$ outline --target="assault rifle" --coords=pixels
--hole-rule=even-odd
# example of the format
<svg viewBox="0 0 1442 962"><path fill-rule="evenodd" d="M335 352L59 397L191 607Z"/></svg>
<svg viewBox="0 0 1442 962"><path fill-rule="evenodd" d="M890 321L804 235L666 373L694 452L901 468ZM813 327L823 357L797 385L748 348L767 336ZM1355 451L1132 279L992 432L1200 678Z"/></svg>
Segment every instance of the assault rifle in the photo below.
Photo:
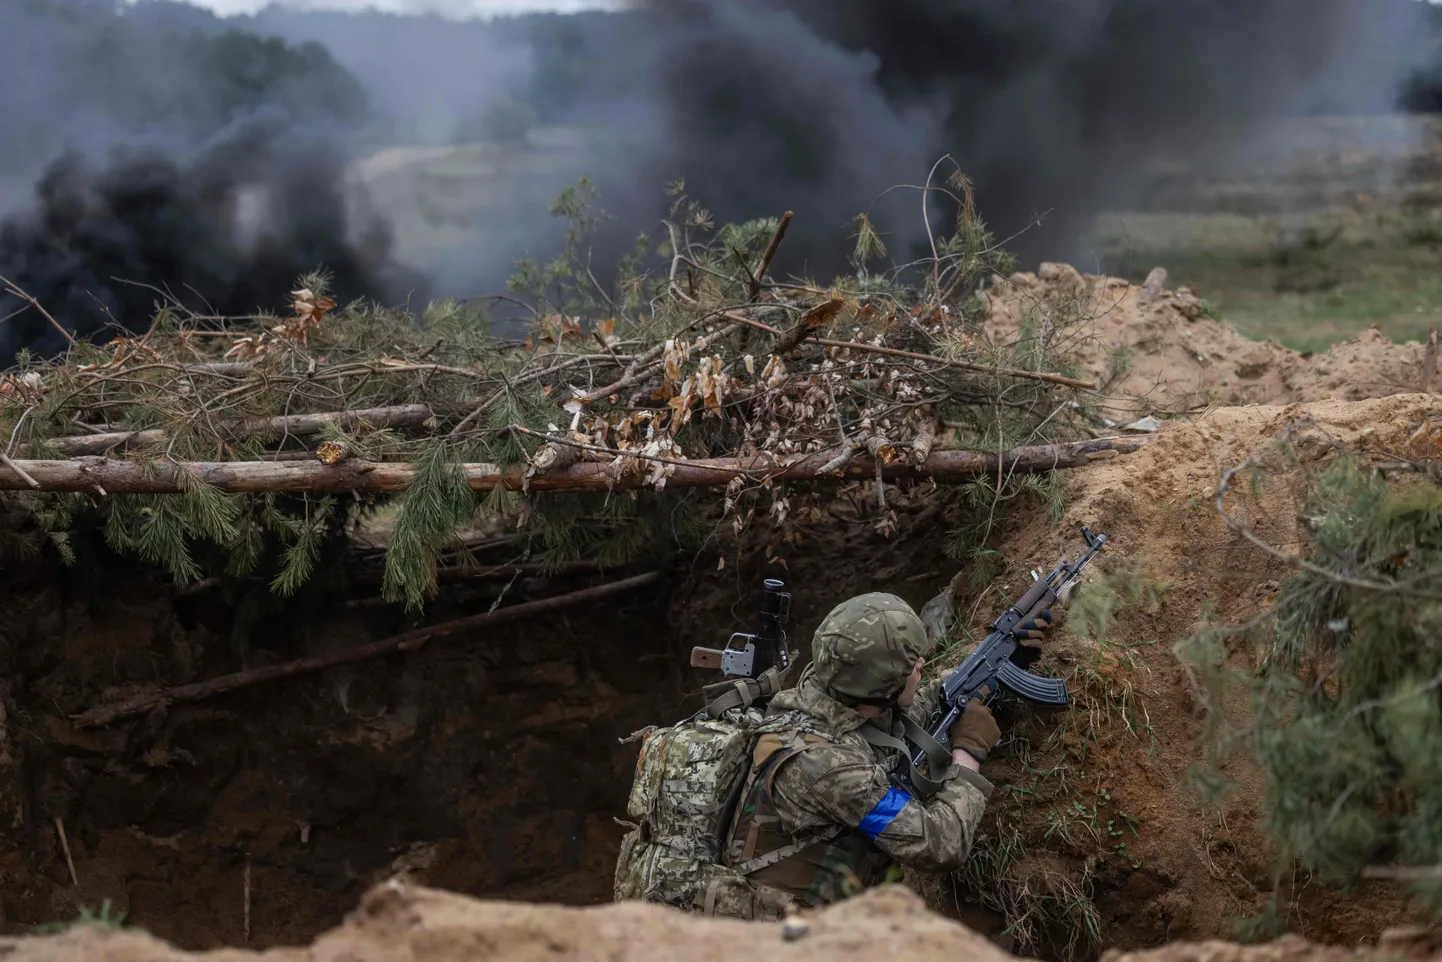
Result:
<svg viewBox="0 0 1442 962"><path fill-rule="evenodd" d="M787 645L786 627L789 621L791 596L785 589L785 582L767 578L763 583L764 593L761 608L760 629L754 634L735 632L724 649L694 647L691 656L691 667L719 669L730 678L757 678L774 666L784 675L791 663Z"/></svg>
<svg viewBox="0 0 1442 962"><path fill-rule="evenodd" d="M936 785L925 773L943 771L950 764L949 731L973 698L988 698L1001 687L1033 702L1052 707L1064 707L1070 702L1064 680L1039 677L1017 666L1012 660L1019 644L1016 633L1019 627L1032 621L1056 602L1057 598L1073 585L1106 544L1108 537L1084 526L1080 529L1087 547L1075 561L1068 563L1063 559L1049 574L1039 579L991 625L991 631L972 654L942 682L938 705L924 731L906 721L911 751L909 772L896 772L897 778L918 788L918 781Z"/></svg>

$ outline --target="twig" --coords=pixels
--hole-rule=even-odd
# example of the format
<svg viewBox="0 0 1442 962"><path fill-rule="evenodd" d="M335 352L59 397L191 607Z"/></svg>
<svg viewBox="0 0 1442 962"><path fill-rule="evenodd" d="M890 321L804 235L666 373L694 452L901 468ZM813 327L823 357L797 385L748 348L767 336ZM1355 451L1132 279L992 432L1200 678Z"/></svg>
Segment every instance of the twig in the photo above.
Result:
<svg viewBox="0 0 1442 962"><path fill-rule="evenodd" d="M1422 385L1424 393L1430 394L1434 392L1438 371L1439 341L1439 330L1434 324L1429 330L1424 353L1422 372Z"/></svg>
<svg viewBox="0 0 1442 962"><path fill-rule="evenodd" d="M71 718L77 728L86 728L107 725L118 720L149 712L159 705L193 703L261 683L315 672L332 667L418 649L430 641L472 629L500 624L624 593L659 581L660 573L651 572L558 596L440 623L353 648L222 676L206 681L157 690L93 708Z"/></svg>
<svg viewBox="0 0 1442 962"><path fill-rule="evenodd" d="M1008 368L993 368L979 363L946 359L931 355L857 342L837 341L817 338L813 342L823 346L907 358L931 363L944 367L952 367L1000 376L1034 380L1072 387L1091 392L1096 392L1096 383L1069 378L1056 374Z"/></svg>
<svg viewBox="0 0 1442 962"><path fill-rule="evenodd" d="M793 212L789 210L784 213L779 222L777 228L764 252L758 268L749 280L749 300L754 303L759 298L765 276L776 253L786 234L793 216Z"/></svg>
<svg viewBox="0 0 1442 962"><path fill-rule="evenodd" d="M1362 870L1361 874L1364 879L1372 879L1402 881L1425 881L1442 880L1442 864L1431 866L1365 866Z"/></svg>
<svg viewBox="0 0 1442 962"><path fill-rule="evenodd" d="M0 276L0 283L7 292L26 302L38 311L49 324L62 335L72 347L77 343L75 337L67 330L41 305L39 301L27 293L3 276Z"/></svg>
<svg viewBox="0 0 1442 962"><path fill-rule="evenodd" d="M66 861L73 888L79 890L79 883L72 855L63 821L61 815L56 815L54 819L59 839Z"/></svg>
<svg viewBox="0 0 1442 962"><path fill-rule="evenodd" d="M7 454L0 452L0 463L14 472L33 489L38 489L42 486L36 480L10 458Z"/></svg>

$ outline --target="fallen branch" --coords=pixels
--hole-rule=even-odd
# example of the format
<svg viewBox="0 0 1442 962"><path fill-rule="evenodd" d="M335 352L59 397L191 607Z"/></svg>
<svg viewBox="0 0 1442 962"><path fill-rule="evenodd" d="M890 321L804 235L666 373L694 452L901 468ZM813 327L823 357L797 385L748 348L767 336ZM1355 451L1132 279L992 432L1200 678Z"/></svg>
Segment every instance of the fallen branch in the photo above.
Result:
<svg viewBox="0 0 1442 962"><path fill-rule="evenodd" d="M230 493L311 492L350 493L402 492L410 486L417 471L413 464L352 459L328 466L317 461L149 462L84 457L64 460L34 460L13 462L45 491L176 494L199 482ZM836 478L869 479L877 473L872 457L857 457L828 476L820 469L837 458L838 448L813 454L694 460L653 459L631 452L611 452L615 458L633 462L627 469L614 463L583 461L554 472L524 477L526 465L504 468L491 464L462 465L468 485L475 490L507 489L560 492L578 492L644 488L647 474L638 467L642 461L661 460L671 469L665 482L668 487L723 487L739 476L759 481L811 481ZM1029 473L1076 467L1092 461L1136 451L1151 439L1150 434L1017 448L1009 452L935 451L919 466L900 460L880 466L885 481L931 478L939 482L959 481L1002 471ZM12 468L0 468L0 490L30 489L29 483Z"/></svg>
<svg viewBox="0 0 1442 962"><path fill-rule="evenodd" d="M73 889L79 889L78 878L62 817L57 814L54 818L58 836L66 862Z"/></svg>
<svg viewBox="0 0 1442 962"><path fill-rule="evenodd" d="M330 424L345 430L364 423L376 428L418 428L435 415L431 407L424 403L347 411L284 416L231 422L221 425L218 434L226 440L249 438L271 439L288 436L314 436ZM136 431L112 432L56 438L47 442L61 453L69 456L94 455L131 448L164 445L170 435L162 428Z"/></svg>
<svg viewBox="0 0 1442 962"><path fill-rule="evenodd" d="M436 574L438 583L449 583L511 579L517 576L538 577L553 577L574 574L593 574L601 570L601 565L592 561L578 561L549 565L533 563L459 567L438 567ZM358 587L374 588L383 585L383 572L366 572L355 577L352 583Z"/></svg>
<svg viewBox="0 0 1442 962"><path fill-rule="evenodd" d="M772 352L776 357L785 357L798 347L817 329L833 321L841 312L845 306L844 298L834 297L806 311L799 319L792 329L779 336Z"/></svg>
<svg viewBox="0 0 1442 962"><path fill-rule="evenodd" d="M71 717L75 727L82 729L107 725L119 720L147 713L162 705L192 703L261 683L316 672L330 667L367 660L394 653L416 650L432 640L467 630L499 624L605 598L651 584L659 579L659 573L652 572L554 597L507 607L422 628L353 648L222 676L206 681L157 690L93 708Z"/></svg>
<svg viewBox="0 0 1442 962"><path fill-rule="evenodd" d="M942 367L950 367L1001 376L1041 381L1096 392L1097 383L1069 378L1057 374L1009 368L995 368L979 363L946 359L932 355L856 342L817 339L813 342L826 347L838 348L905 358L932 363Z"/></svg>
<svg viewBox="0 0 1442 962"><path fill-rule="evenodd" d="M20 288L7 278L0 276L0 287L6 292L20 299L39 312L42 316L54 329L60 333L71 346L75 346L76 340L72 333L60 324L44 307L38 300Z"/></svg>
<svg viewBox="0 0 1442 962"><path fill-rule="evenodd" d="M776 229L763 255L758 268L750 277L748 283L748 299L754 303L759 298L765 276L776 253L785 236L794 213L788 209L781 218Z"/></svg>
<svg viewBox="0 0 1442 962"><path fill-rule="evenodd" d="M1364 866L1361 875L1365 879L1412 882L1421 881L1442 881L1442 864L1431 866Z"/></svg>

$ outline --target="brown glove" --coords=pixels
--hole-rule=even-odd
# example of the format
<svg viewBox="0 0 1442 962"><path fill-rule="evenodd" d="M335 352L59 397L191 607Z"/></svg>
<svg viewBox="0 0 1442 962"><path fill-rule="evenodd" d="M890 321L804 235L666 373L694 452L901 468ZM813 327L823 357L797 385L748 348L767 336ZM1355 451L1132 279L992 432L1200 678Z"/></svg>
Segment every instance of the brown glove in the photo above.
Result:
<svg viewBox="0 0 1442 962"><path fill-rule="evenodd" d="M953 725L949 734L952 746L966 751L980 763L985 761L990 750L999 743L1001 736L1000 730L988 708L977 698L968 703L962 715Z"/></svg>
<svg viewBox="0 0 1442 962"><path fill-rule="evenodd" d="M1040 649L1046 632L1052 624L1053 616L1050 609L1044 609L1034 618L1019 624L1015 631L1015 636L1020 644L1026 647Z"/></svg>

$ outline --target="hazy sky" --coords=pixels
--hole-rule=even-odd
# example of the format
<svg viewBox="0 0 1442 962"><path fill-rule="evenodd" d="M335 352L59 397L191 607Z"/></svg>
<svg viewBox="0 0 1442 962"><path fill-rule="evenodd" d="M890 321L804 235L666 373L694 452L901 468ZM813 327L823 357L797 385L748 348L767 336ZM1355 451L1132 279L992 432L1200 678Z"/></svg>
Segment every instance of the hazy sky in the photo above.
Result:
<svg viewBox="0 0 1442 962"><path fill-rule="evenodd" d="M427 12L462 18L545 10L571 12L587 9L618 7L618 0L284 0L283 6L305 9L362 10L368 8L397 12ZM189 0L197 5L208 8L222 15L251 13L268 5L273 0Z"/></svg>

